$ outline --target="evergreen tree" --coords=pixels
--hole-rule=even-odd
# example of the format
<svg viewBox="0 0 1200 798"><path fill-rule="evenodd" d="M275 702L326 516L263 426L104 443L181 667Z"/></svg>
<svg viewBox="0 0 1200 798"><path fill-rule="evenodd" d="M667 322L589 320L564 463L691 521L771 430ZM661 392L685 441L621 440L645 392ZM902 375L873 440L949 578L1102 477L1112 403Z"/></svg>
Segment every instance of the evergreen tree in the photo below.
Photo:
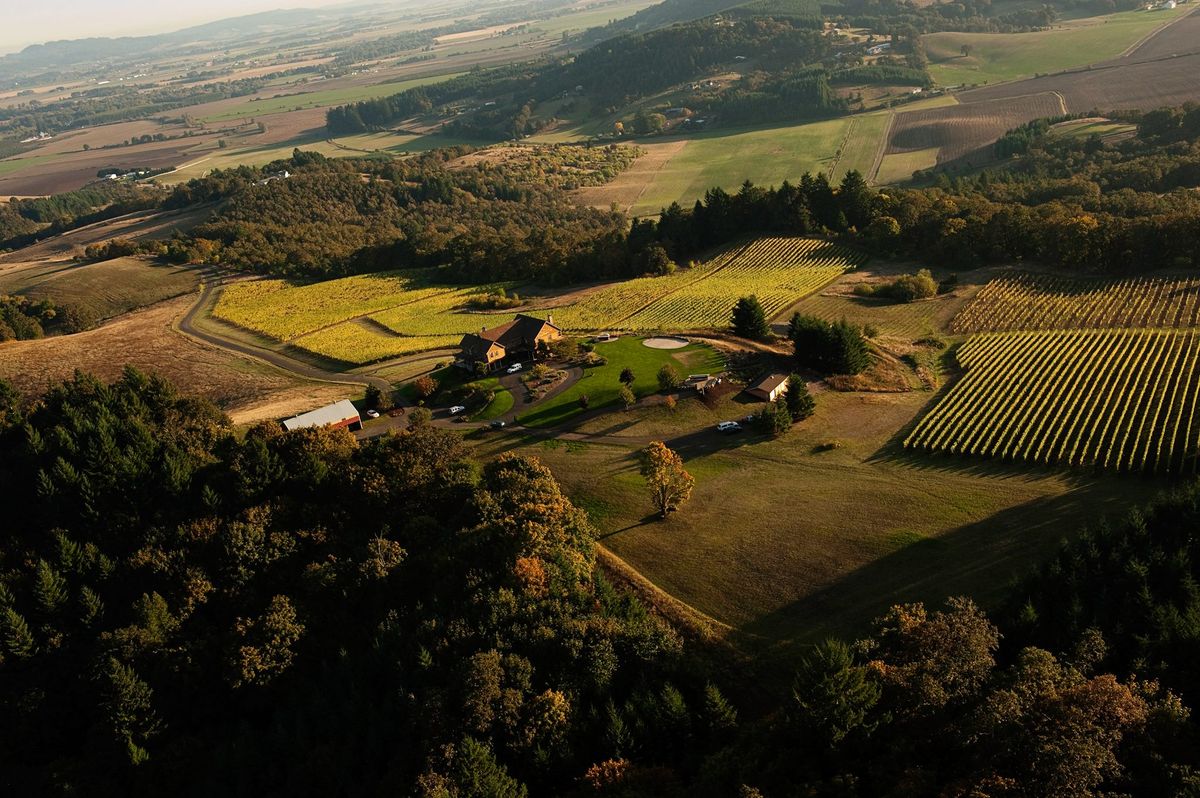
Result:
<svg viewBox="0 0 1200 798"><path fill-rule="evenodd" d="M0 617L0 621L2 621L5 651L13 657L24 659L33 656L36 650L35 642L25 619L9 606Z"/></svg>
<svg viewBox="0 0 1200 798"><path fill-rule="evenodd" d="M751 295L738 300L732 311L731 324L734 335L751 340L760 341L767 340L770 336L770 327L764 309L756 296Z"/></svg>
<svg viewBox="0 0 1200 798"><path fill-rule="evenodd" d="M791 716L794 727L811 742L824 747L834 747L856 730L869 731L874 727L869 718L881 695L881 689L865 667L856 664L850 647L838 640L829 640L816 647L810 655L801 660L793 682Z"/></svg>
<svg viewBox="0 0 1200 798"><path fill-rule="evenodd" d="M51 565L44 560L39 560L35 574L34 595L42 612L49 615L58 611L67 600L67 581Z"/></svg>
<svg viewBox="0 0 1200 798"><path fill-rule="evenodd" d="M635 382L635 375L633 371L630 367L626 366L622 370L619 377L619 380L623 385L630 386Z"/></svg>
<svg viewBox="0 0 1200 798"><path fill-rule="evenodd" d="M453 780L457 789L453 794L459 798L526 798L528 792L525 786L510 776L504 766L498 762L488 746L468 736L463 738L455 754L453 768Z"/></svg>
<svg viewBox="0 0 1200 798"><path fill-rule="evenodd" d="M791 374L788 379L786 391L784 395L785 404L792 421L797 422L809 418L815 410L815 403L807 388L805 380L799 374Z"/></svg>
<svg viewBox="0 0 1200 798"><path fill-rule="evenodd" d="M858 374L865 370L870 364L869 350L861 329L851 324L844 319L830 326L830 348L828 366L831 372L837 374Z"/></svg>

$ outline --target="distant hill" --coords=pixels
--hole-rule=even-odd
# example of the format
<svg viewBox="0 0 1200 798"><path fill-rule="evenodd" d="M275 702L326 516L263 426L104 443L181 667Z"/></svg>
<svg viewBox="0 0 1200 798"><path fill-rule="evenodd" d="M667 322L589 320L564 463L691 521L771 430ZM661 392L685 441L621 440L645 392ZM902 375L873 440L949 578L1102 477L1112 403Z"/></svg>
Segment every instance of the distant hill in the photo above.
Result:
<svg viewBox="0 0 1200 798"><path fill-rule="evenodd" d="M800 18L821 18L821 3L817 0L751 0L747 2L736 0L665 0L658 4L642 10L628 18L617 22L613 27L618 30L651 30L679 23L688 22L723 13L742 15Z"/></svg>
<svg viewBox="0 0 1200 798"><path fill-rule="evenodd" d="M169 33L131 37L95 37L82 39L53 41L28 46L19 52L0 57L0 79L31 70L58 70L101 62L129 60L133 53L140 59L161 51L220 41L224 45L232 40L265 35L283 30L324 23L344 17L346 13L315 9L284 9L225 19L186 28Z"/></svg>

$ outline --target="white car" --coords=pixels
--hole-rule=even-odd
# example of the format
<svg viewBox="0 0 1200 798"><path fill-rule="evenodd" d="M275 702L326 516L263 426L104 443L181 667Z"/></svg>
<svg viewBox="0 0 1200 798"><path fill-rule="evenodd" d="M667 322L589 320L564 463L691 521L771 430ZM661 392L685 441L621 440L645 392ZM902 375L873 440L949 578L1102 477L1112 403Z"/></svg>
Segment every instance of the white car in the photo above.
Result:
<svg viewBox="0 0 1200 798"><path fill-rule="evenodd" d="M462 413L466 410L465 406L460 405L456 405L449 408L449 415L457 415Z"/></svg>
<svg viewBox="0 0 1200 798"><path fill-rule="evenodd" d="M377 410L371 409L366 411L366 416L371 419L376 419L380 417L380 413Z"/></svg>
<svg viewBox="0 0 1200 798"><path fill-rule="evenodd" d="M518 362L519 363L514 363L507 368L506 373L513 374L519 372L523 369L523 364Z"/></svg>
<svg viewBox="0 0 1200 798"><path fill-rule="evenodd" d="M718 423L716 431L728 433L738 432L742 430L742 426L736 421L724 421Z"/></svg>

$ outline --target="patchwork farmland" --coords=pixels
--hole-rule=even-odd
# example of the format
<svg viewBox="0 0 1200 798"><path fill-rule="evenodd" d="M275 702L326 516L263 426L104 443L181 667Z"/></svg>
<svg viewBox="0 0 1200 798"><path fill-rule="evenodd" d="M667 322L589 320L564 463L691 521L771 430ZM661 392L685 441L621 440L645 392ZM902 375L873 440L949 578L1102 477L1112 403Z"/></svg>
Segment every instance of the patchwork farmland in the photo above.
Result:
<svg viewBox="0 0 1200 798"><path fill-rule="evenodd" d="M434 272L415 270L353 277L307 285L293 285L281 280L237 282L225 288L213 311L217 318L303 351L342 362L360 364L456 344L461 335L511 316L512 310L498 314L471 310L471 299L516 285L510 284L467 287L432 283ZM771 317L866 260L862 254L815 239L768 237L729 248L702 264L666 276L637 278L562 297L533 299L526 310L535 315L554 315L556 324L573 331L606 330L640 331L721 328L727 325L733 302L740 296L756 294Z"/></svg>

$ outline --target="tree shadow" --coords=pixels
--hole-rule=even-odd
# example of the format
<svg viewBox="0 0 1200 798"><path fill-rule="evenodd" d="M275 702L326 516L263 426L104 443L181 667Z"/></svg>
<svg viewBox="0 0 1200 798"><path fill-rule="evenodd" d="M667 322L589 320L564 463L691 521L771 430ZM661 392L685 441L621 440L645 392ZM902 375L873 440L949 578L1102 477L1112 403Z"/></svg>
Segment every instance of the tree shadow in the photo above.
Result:
<svg viewBox="0 0 1200 798"><path fill-rule="evenodd" d="M846 638L867 635L872 621L897 603L924 602L931 607L941 605L948 596L968 595L983 607L993 609L1002 603L1018 582L1085 526L1124 515L1130 507L1147 501L1158 492L1149 483L1117 484L1116 480L1096 480L1062 495L1035 499L937 537L927 537L915 532L895 531L889 541L896 550L848 573L824 587L738 627L742 632L775 640L773 656L795 658L805 646L831 636Z"/></svg>

